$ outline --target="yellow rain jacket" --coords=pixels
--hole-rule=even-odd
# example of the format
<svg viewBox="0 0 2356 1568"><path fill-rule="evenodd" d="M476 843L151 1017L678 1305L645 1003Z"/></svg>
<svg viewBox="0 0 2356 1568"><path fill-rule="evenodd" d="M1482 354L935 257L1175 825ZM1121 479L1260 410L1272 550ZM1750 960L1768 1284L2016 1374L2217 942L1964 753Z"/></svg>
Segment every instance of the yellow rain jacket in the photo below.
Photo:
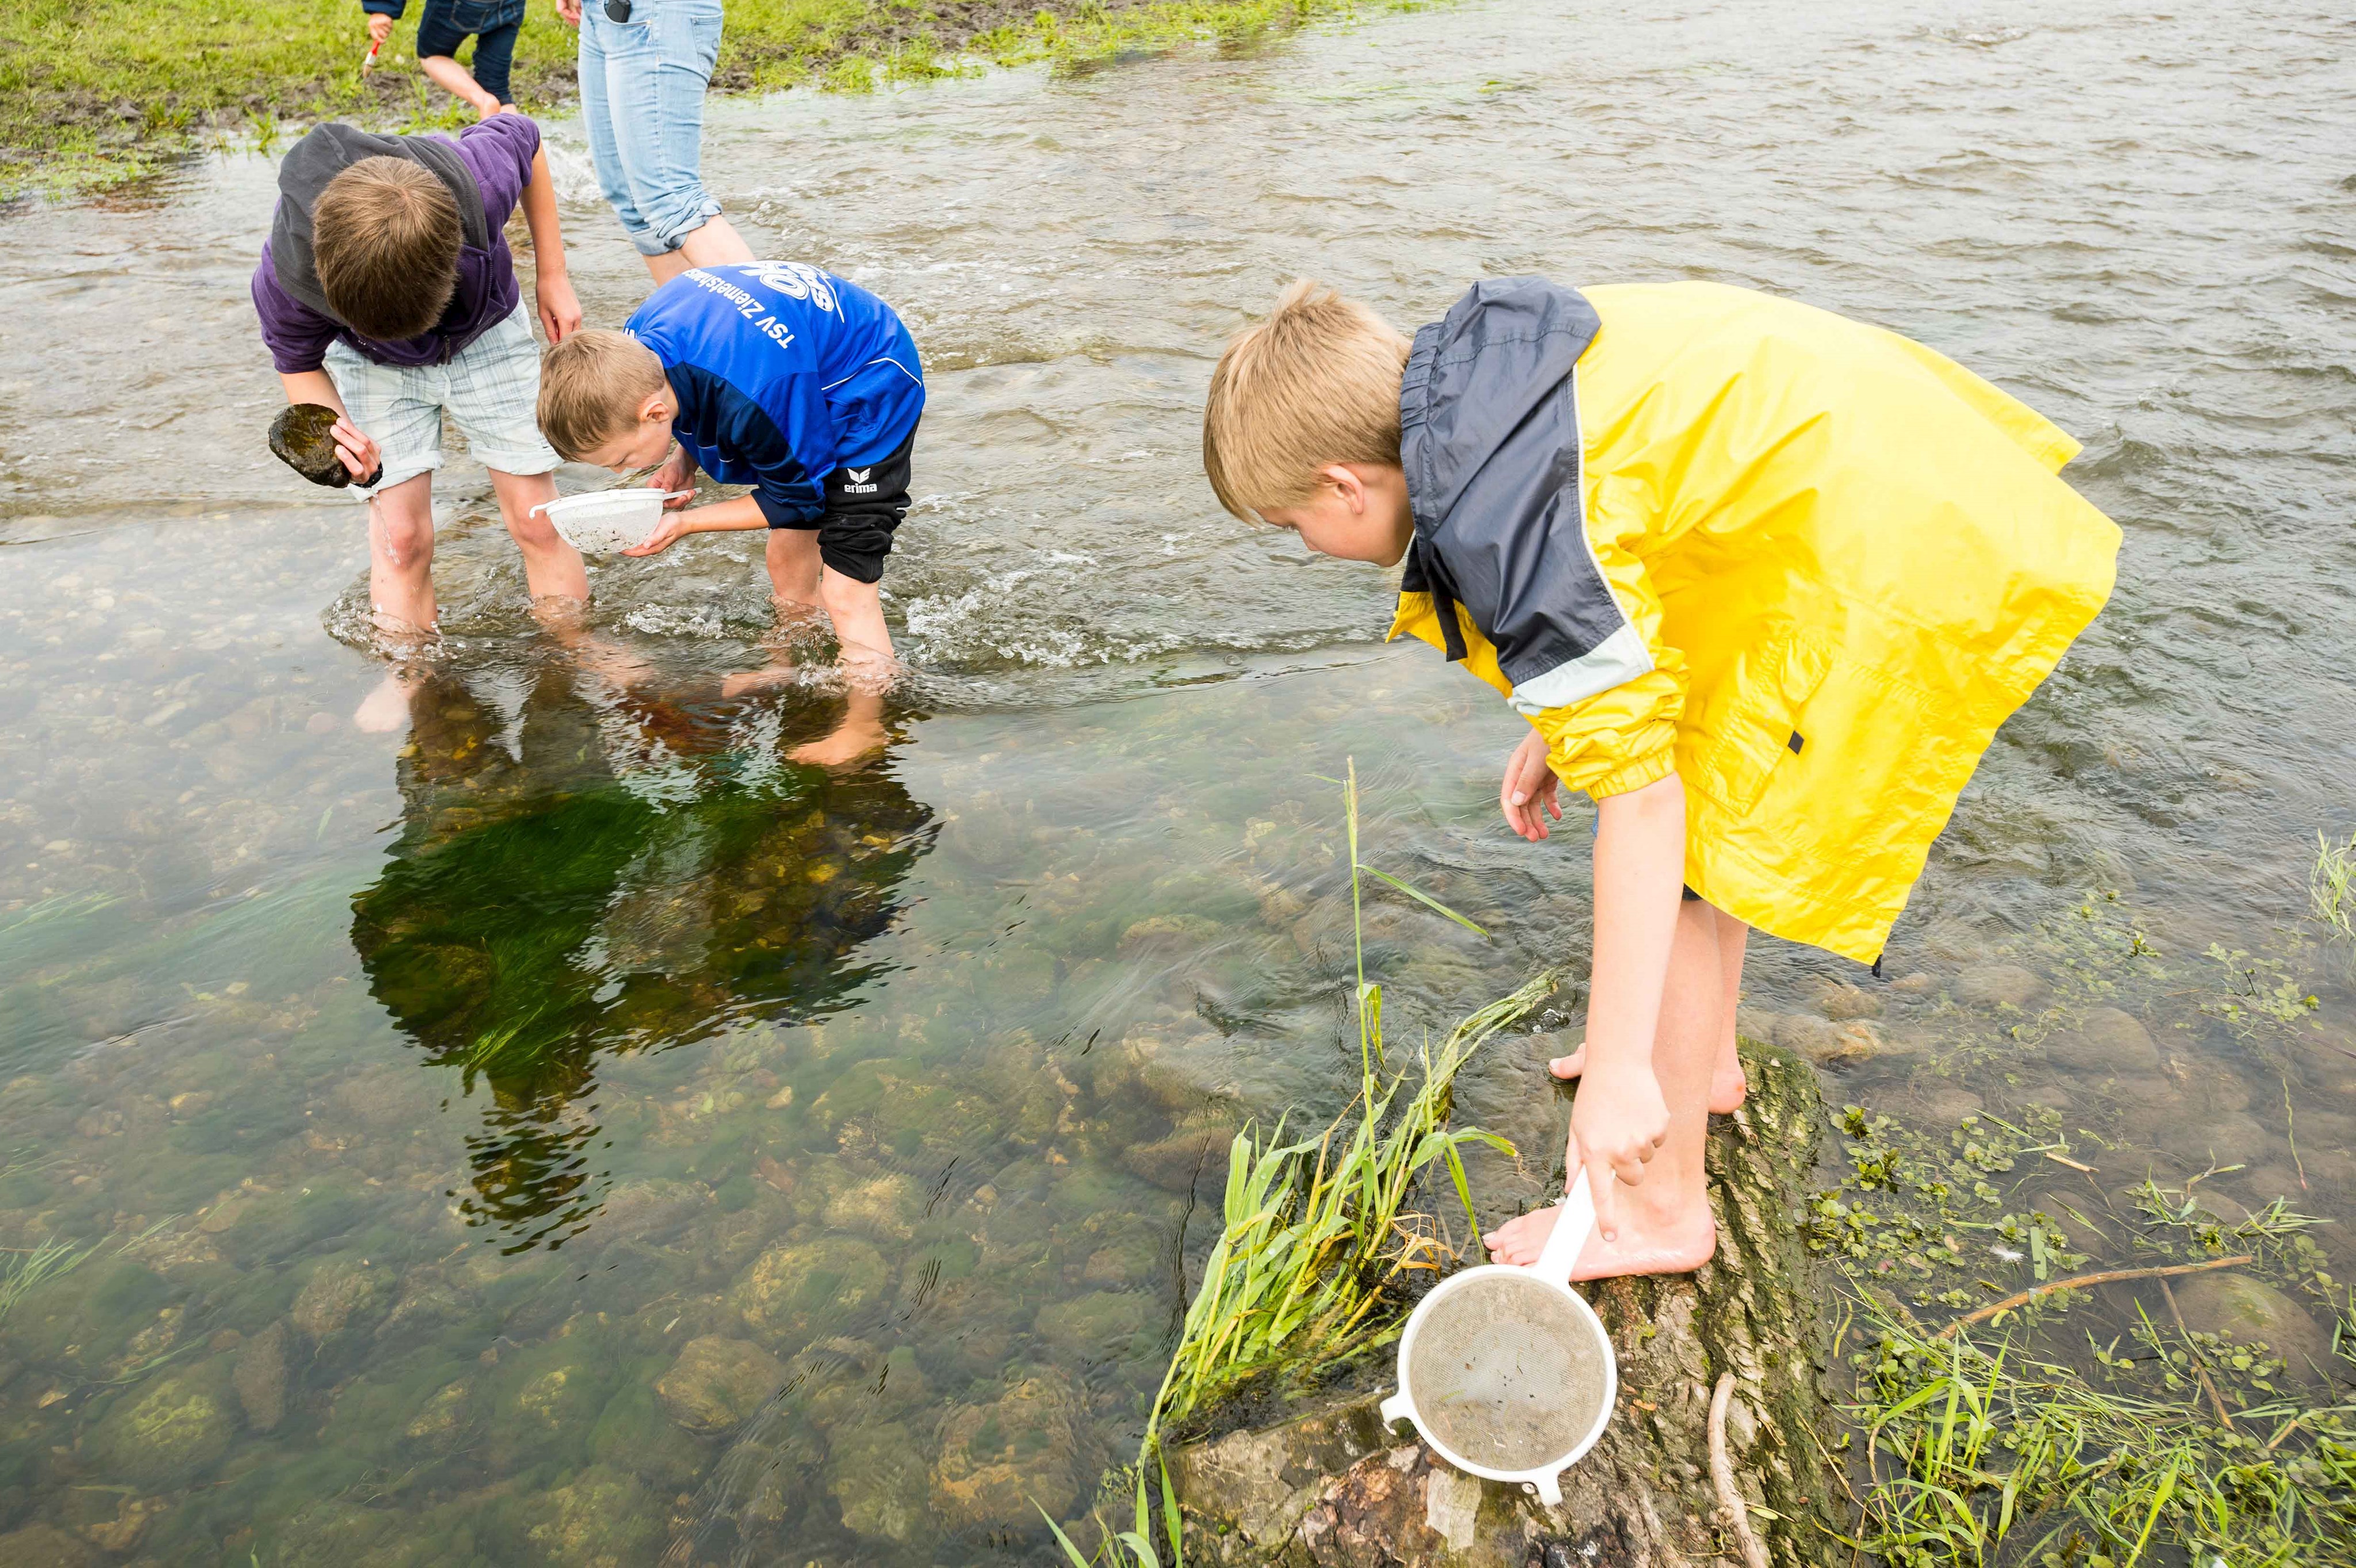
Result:
<svg viewBox="0 0 2356 1568"><path fill-rule="evenodd" d="M1402 455L1417 525L1393 628L1443 648L1502 693L1543 736L1559 779L1600 798L1679 774L1687 798L1687 885L1706 900L1769 933L1874 962L1961 790L1999 725L2032 692L2108 597L2121 536L2118 528L2055 476L2079 445L2030 409L1936 353L1882 329L1747 290L1697 283L1571 289L1526 277L1482 283L1416 338L1402 386Z"/></svg>

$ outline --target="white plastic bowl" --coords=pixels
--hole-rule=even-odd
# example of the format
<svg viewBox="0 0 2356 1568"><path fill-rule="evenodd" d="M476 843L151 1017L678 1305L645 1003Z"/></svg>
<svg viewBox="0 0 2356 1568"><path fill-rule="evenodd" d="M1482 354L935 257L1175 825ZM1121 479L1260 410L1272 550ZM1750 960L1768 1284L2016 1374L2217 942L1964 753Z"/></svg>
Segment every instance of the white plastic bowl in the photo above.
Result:
<svg viewBox="0 0 2356 1568"><path fill-rule="evenodd" d="M649 487L602 490L564 497L532 508L533 512L545 512L562 538L582 553L599 553L624 551L644 543L659 525L665 501L693 491L666 492Z"/></svg>

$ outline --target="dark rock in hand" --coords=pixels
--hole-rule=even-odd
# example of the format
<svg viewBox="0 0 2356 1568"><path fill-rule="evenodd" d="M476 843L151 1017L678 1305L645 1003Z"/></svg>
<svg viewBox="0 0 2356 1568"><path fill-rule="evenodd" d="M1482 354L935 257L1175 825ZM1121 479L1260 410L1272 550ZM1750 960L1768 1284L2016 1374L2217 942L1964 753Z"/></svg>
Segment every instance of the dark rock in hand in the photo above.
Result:
<svg viewBox="0 0 2356 1568"><path fill-rule="evenodd" d="M320 404L300 403L287 406L273 422L270 432L270 447L273 454L311 482L333 488L346 488L351 483L351 475L342 461L332 431L339 416L333 409Z"/></svg>

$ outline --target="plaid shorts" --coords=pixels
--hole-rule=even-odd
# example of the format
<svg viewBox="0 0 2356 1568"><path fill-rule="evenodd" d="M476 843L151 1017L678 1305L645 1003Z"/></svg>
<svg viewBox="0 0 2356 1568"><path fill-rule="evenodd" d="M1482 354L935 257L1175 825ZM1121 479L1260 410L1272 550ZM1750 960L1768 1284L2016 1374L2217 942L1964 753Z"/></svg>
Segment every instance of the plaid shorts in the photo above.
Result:
<svg viewBox="0 0 2356 1568"><path fill-rule="evenodd" d="M540 384L540 353L527 308L519 303L516 310L444 364L407 367L379 365L338 340L327 349L325 365L354 425L380 445L382 478L373 489L351 489L362 499L442 466L443 415L446 410L476 457L491 469L515 475L551 473L561 463L538 429L536 408Z"/></svg>

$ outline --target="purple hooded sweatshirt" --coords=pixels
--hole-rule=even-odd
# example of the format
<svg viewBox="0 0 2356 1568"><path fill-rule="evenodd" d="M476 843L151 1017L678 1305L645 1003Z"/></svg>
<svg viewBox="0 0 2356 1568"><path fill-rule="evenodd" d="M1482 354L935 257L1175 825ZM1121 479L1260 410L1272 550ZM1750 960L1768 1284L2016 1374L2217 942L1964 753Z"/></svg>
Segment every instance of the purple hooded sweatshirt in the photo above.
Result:
<svg viewBox="0 0 2356 1568"><path fill-rule="evenodd" d="M279 207L252 284L252 299L277 371L291 374L321 369L328 344L339 339L365 358L386 366L407 367L446 362L515 310L520 297L513 259L502 230L529 182L541 137L536 123L521 114L503 113L459 131L454 150L448 137L378 137L337 124L315 127L281 164ZM360 157L386 154L412 156L454 185L467 231L459 256L457 287L440 322L423 336L391 343L364 338L328 313L309 266L309 211L328 178ZM273 251L296 257L284 280ZM470 176L479 196L474 199L455 183Z"/></svg>

